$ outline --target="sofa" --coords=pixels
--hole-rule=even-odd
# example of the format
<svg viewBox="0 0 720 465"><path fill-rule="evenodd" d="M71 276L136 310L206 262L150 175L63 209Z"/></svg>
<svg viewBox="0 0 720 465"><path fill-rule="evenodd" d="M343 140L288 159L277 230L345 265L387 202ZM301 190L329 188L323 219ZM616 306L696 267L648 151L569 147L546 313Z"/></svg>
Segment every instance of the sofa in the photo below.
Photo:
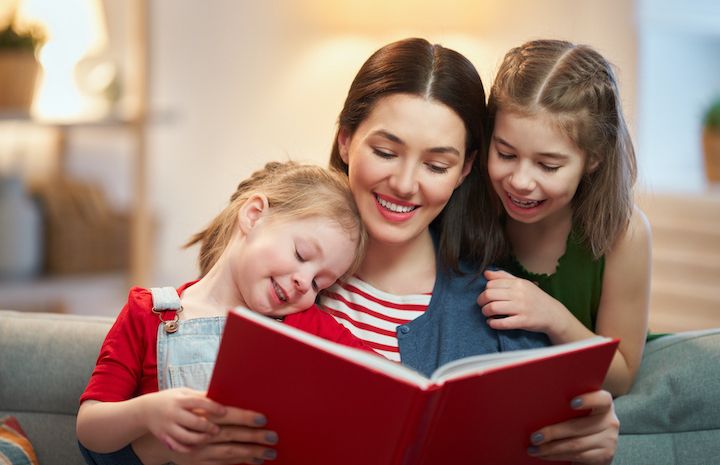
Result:
<svg viewBox="0 0 720 465"><path fill-rule="evenodd" d="M630 393L616 399L616 409L622 425L615 465L720 465L720 328L710 330L681 333L661 338L648 343L638 378ZM84 461L78 451L75 434L75 416L79 398L92 371L101 343L112 322L110 318L0 311L0 416L13 415L19 420L36 452L40 465L82 465Z"/></svg>

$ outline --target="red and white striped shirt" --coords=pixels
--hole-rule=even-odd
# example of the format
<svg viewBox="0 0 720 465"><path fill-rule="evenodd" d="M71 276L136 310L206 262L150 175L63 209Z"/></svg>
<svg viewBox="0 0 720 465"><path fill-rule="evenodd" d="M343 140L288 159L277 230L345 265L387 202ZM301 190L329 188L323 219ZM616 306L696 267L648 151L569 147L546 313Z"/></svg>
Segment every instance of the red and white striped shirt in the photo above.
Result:
<svg viewBox="0 0 720 465"><path fill-rule="evenodd" d="M393 361L400 361L396 328L413 320L423 314L429 305L431 294L395 295L384 292L375 288L355 276L345 281L339 281L323 293L320 302L321 306L354 335L363 341L370 347L380 354Z"/></svg>

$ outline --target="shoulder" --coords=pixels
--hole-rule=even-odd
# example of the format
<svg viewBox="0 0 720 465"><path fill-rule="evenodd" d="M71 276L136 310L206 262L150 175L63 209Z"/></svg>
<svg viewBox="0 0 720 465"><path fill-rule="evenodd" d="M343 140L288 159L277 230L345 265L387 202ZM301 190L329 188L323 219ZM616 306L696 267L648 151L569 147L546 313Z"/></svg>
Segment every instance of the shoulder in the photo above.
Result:
<svg viewBox="0 0 720 465"><path fill-rule="evenodd" d="M651 240L651 227L646 215L638 206L635 206L627 227L623 234L620 235L609 254L612 255L616 252L633 251L640 251L637 249L645 249L649 247Z"/></svg>

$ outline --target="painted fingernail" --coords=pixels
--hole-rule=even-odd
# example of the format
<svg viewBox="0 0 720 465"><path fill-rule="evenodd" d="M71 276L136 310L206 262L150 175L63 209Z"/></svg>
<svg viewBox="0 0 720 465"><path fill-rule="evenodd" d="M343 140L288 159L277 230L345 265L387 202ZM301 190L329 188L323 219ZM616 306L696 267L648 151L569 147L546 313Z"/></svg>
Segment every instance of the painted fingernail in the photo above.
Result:
<svg viewBox="0 0 720 465"><path fill-rule="evenodd" d="M267 421L266 417L262 415L259 415L255 417L253 421L256 426L262 426L266 425Z"/></svg>
<svg viewBox="0 0 720 465"><path fill-rule="evenodd" d="M542 443L544 439L544 435L540 432L536 432L531 435L531 443L535 445Z"/></svg>
<svg viewBox="0 0 720 465"><path fill-rule="evenodd" d="M583 402L582 398L578 397L577 397L573 399L572 400L570 404L572 409L577 409L583 406Z"/></svg>
<svg viewBox="0 0 720 465"><path fill-rule="evenodd" d="M536 446L529 446L527 450L528 454L533 455L534 455L538 454L539 450L540 449Z"/></svg>
<svg viewBox="0 0 720 465"><path fill-rule="evenodd" d="M274 460L277 456L277 452L276 451L271 449L264 450L263 457L270 460Z"/></svg>
<svg viewBox="0 0 720 465"><path fill-rule="evenodd" d="M278 441L278 437L277 433L273 432L268 432L265 437L267 442L271 444L276 444Z"/></svg>

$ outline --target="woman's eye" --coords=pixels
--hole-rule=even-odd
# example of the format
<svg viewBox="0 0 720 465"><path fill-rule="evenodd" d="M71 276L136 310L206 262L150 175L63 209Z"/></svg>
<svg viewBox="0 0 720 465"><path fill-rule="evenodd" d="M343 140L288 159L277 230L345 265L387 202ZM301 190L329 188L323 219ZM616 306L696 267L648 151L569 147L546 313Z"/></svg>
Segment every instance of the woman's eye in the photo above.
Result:
<svg viewBox="0 0 720 465"><path fill-rule="evenodd" d="M439 174L443 174L447 172L449 168L445 166L432 164L433 163L430 163L426 165L431 172Z"/></svg>
<svg viewBox="0 0 720 465"><path fill-rule="evenodd" d="M385 159L389 159L394 157L395 156L393 153L384 151L379 149L373 148L373 153L378 156Z"/></svg>
<svg viewBox="0 0 720 465"><path fill-rule="evenodd" d="M510 160L514 158L515 158L515 156L511 154L508 154L497 151L497 154L500 159L506 160Z"/></svg>

